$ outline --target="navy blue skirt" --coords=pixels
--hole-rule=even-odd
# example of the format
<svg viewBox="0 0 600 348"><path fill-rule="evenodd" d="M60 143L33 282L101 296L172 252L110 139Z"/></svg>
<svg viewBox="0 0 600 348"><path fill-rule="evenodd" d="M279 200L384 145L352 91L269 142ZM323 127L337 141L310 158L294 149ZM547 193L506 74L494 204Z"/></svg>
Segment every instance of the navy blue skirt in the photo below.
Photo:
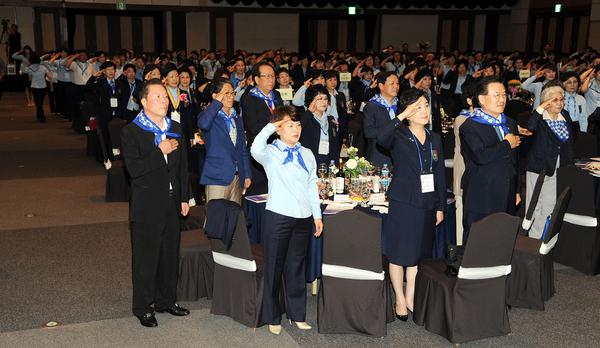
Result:
<svg viewBox="0 0 600 348"><path fill-rule="evenodd" d="M391 263L403 266L416 266L422 259L431 257L434 240L436 209L423 209L415 207L399 201L390 200L387 219L383 232L383 253Z"/></svg>

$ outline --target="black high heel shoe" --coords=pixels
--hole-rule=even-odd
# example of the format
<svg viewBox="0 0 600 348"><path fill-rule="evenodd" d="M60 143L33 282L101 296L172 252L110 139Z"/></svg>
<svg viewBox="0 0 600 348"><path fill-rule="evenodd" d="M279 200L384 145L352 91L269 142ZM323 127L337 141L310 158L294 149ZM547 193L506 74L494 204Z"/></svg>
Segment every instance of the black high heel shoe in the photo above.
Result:
<svg viewBox="0 0 600 348"><path fill-rule="evenodd" d="M408 313L404 315L400 315L395 311L394 313L396 318L402 321L406 322L408 319Z"/></svg>

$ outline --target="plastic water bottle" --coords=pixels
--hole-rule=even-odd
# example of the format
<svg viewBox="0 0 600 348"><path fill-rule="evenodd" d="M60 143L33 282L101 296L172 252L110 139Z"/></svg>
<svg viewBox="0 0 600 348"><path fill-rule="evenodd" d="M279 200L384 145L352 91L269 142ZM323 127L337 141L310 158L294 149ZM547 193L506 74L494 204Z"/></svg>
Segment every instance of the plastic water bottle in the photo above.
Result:
<svg viewBox="0 0 600 348"><path fill-rule="evenodd" d="M389 169L386 163L384 163L382 168L381 171L381 177L380 182L383 192L387 192L387 190L389 186L390 181L390 177L389 174L390 174Z"/></svg>

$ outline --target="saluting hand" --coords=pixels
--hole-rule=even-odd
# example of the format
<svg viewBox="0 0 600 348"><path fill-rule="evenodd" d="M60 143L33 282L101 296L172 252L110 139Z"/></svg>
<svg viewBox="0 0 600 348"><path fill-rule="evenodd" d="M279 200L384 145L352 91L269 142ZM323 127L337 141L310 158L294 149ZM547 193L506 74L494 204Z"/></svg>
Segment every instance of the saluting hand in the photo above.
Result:
<svg viewBox="0 0 600 348"><path fill-rule="evenodd" d="M189 212L189 204L186 202L182 202L181 205L181 215L183 216L187 216Z"/></svg>
<svg viewBox="0 0 600 348"><path fill-rule="evenodd" d="M314 219L315 231L314 236L316 237L320 237L320 234L321 236L323 230L323 226L322 219Z"/></svg>

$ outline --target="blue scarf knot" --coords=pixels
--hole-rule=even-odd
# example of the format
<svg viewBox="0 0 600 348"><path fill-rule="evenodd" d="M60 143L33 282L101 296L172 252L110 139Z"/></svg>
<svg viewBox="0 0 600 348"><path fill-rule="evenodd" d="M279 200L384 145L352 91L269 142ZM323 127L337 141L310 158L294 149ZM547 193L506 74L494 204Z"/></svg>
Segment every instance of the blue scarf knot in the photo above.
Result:
<svg viewBox="0 0 600 348"><path fill-rule="evenodd" d="M480 108L476 108L473 113L471 119L476 122L492 126L495 128L501 128L505 136L510 133L509 129L506 123L507 119L503 113L497 118L490 115L486 113Z"/></svg>
<svg viewBox="0 0 600 348"><path fill-rule="evenodd" d="M390 113L390 111L393 111L394 115L394 117L397 113L397 105L398 99L399 98L395 97L394 98L391 105L386 99L381 96L381 94L376 94L376 95L369 100L369 101L374 103L384 108Z"/></svg>
<svg viewBox="0 0 600 348"><path fill-rule="evenodd" d="M548 125L551 130L558 139L563 143L564 143L568 140L570 135L567 123L565 120L555 120L545 119L545 121Z"/></svg>
<svg viewBox="0 0 600 348"><path fill-rule="evenodd" d="M273 91L270 92L268 96L263 93L258 87L255 87L250 90L249 94L265 101L268 105L270 109L274 109L275 107L275 95Z"/></svg>
<svg viewBox="0 0 600 348"><path fill-rule="evenodd" d="M163 118L166 123L167 127L164 131L157 125L151 120L148 117L142 110L136 117L133 121L135 124L143 130L154 134L154 142L157 146L162 140L163 135L169 136L175 138L180 138L181 134L169 132L172 122L168 117Z"/></svg>
<svg viewBox="0 0 600 348"><path fill-rule="evenodd" d="M278 138L272 144L278 148L281 152L287 152L287 155L283 162L284 166L285 164L293 162L295 152L297 154L298 164L308 173L309 171L306 165L300 152L301 144L297 143L294 147L289 147L281 142Z"/></svg>
<svg viewBox="0 0 600 348"><path fill-rule="evenodd" d="M235 109L231 108L232 112L231 116L227 115L221 108L218 112L218 116L219 116L225 120L227 127L228 132L230 132L231 128L236 129L236 125L235 120L237 116Z"/></svg>

